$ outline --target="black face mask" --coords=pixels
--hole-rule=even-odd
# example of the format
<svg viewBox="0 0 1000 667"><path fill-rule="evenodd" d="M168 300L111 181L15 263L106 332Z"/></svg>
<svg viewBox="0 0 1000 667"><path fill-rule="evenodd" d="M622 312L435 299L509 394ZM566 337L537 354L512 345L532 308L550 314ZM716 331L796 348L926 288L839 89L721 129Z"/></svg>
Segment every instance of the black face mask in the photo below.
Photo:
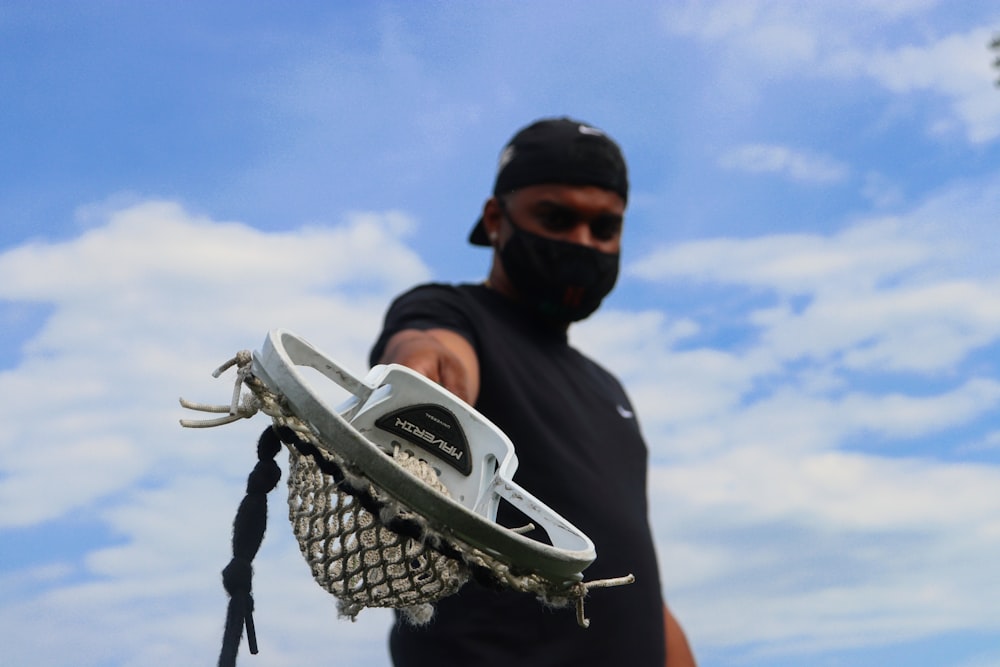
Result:
<svg viewBox="0 0 1000 667"><path fill-rule="evenodd" d="M561 323L568 323L584 319L594 312L613 287L618 276L619 254L602 252L593 248L574 243L549 239L521 229L507 217L514 232L499 253L505 271L523 302L537 310L544 318Z"/></svg>

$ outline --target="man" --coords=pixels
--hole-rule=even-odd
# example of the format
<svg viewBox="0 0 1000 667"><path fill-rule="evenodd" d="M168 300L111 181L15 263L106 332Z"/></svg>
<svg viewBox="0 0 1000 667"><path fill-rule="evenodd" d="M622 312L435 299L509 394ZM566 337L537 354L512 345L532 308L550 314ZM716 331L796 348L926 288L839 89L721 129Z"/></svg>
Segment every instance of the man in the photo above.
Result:
<svg viewBox="0 0 1000 667"><path fill-rule="evenodd" d="M480 285L423 285L399 297L388 310L383 331L372 352L372 363L399 363L415 369L470 402L512 439L520 460L516 481L585 532L595 542L598 558L583 574L589 580L635 574L636 582L629 586L594 591L586 598L590 628L578 627L573 611L548 609L528 594L492 591L472 583L437 604L436 615L428 625L414 628L398 618L389 639L393 660L398 667L457 665L519 667L550 665L694 666L694 660L683 633L664 604L647 513L646 481L648 452L627 396L613 376L567 344L567 326L590 315L615 284L628 189L627 169L619 147L600 130L567 118L541 120L519 131L502 152L493 193L472 232L469 242L494 249L488 280Z"/></svg>

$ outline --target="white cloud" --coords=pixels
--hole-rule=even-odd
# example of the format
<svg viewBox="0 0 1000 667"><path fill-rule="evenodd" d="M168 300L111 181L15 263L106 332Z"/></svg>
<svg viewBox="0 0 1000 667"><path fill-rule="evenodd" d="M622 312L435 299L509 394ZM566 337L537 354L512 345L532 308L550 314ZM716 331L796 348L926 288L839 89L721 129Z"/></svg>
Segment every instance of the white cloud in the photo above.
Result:
<svg viewBox="0 0 1000 667"><path fill-rule="evenodd" d="M990 26L959 34L948 35L932 43L921 46L908 46L892 50L858 54L858 67L894 93L931 92L948 100L951 115L937 120L931 127L943 133L955 129L964 132L970 142L976 144L987 142L1000 136L1000 99L995 88L996 70L992 68L993 57L987 48L995 28Z"/></svg>
<svg viewBox="0 0 1000 667"><path fill-rule="evenodd" d="M903 97L912 106L914 93L928 93L945 102L944 109L930 107L928 129L936 133L962 133L971 144L982 144L1000 136L1000 97L993 86L996 76L988 46L996 28L985 19L983 25L965 31L936 35L932 31L922 43L891 44L897 26L908 21L934 22L934 2L799 3L779 2L766 3L733 1L718 3L689 2L664 9L664 26L668 32L690 36L713 45L723 55L722 79L726 85L740 90L748 85L763 87L782 77L869 78L889 92ZM922 29L908 34L927 34Z"/></svg>
<svg viewBox="0 0 1000 667"><path fill-rule="evenodd" d="M705 41L728 43L745 58L751 58L756 66L782 70L787 67L812 61L815 56L819 37L808 24L801 13L790 12L775 3L729 1L714 3L688 2L665 5L663 12L663 23L668 32L691 35Z"/></svg>
<svg viewBox="0 0 1000 667"><path fill-rule="evenodd" d="M699 463L653 470L652 483L659 529L666 536L661 545L664 572L673 573L667 589L702 641L712 645L758 646L769 652L806 651L864 646L964 628L995 632L1000 626L1000 616L991 602L997 594L991 555L1000 544L1000 498L993 490L1000 481L1000 473L992 466L944 465L918 460L883 459L859 454L787 455L766 447L736 448L728 454ZM746 624L746 608L754 608L754 624Z"/></svg>
<svg viewBox="0 0 1000 667"><path fill-rule="evenodd" d="M400 214L358 215L341 227L269 234L235 223L219 223L192 217L172 203L152 202L117 212L107 222L70 241L54 244L31 243L0 254L0 297L51 304L55 309L39 333L25 344L25 355L18 367L0 373L0 384L8 406L19 417L0 437L5 477L0 484L0 524L28 524L54 517L133 482L161 462L191 453L174 444L172 417L162 407L173 406L186 381L203 376L237 349L259 345L268 329L283 325L321 344L333 342L355 363L364 363L364 351L376 329L387 296L428 275L425 266L393 238L402 223ZM19 501L32 487L48 489L30 505ZM71 474L88 461L94 466L86 475Z"/></svg>
<svg viewBox="0 0 1000 667"><path fill-rule="evenodd" d="M936 251L931 243L919 238L910 238L903 230L907 223L899 219L875 219L860 223L827 237L816 234L779 234L746 239L712 239L696 241L679 246L656 249L632 264L628 269L633 275L649 280L683 277L696 280L746 285L774 290L785 295L798 295L829 291L847 291L896 276L918 265Z"/></svg>
<svg viewBox="0 0 1000 667"><path fill-rule="evenodd" d="M765 173L782 175L794 181L810 183L834 183L842 181L849 175L849 169L845 164L825 156L794 150L785 146L762 144L750 144L733 148L722 155L719 159L719 164L724 168L752 173Z"/></svg>
<svg viewBox="0 0 1000 667"><path fill-rule="evenodd" d="M1000 450L1000 430L994 430L984 435L975 441L962 446L958 449L962 453L989 452L987 451Z"/></svg>
<svg viewBox="0 0 1000 667"><path fill-rule="evenodd" d="M886 208L900 205L904 200L902 189L900 185L884 175L876 172L870 172L865 175L864 182L861 192L876 208Z"/></svg>
<svg viewBox="0 0 1000 667"><path fill-rule="evenodd" d="M671 428L678 423L695 424L737 408L744 395L752 389L755 378L776 371L773 360L754 354L741 355L737 352L701 346L691 347L691 337L698 333L697 325L688 320L674 322L655 312L633 313L618 311L603 311L571 331L573 343L588 352L626 379L627 390L639 409L639 415L646 430L659 431ZM654 446L654 454L663 457L693 452L706 452L719 446L718 438L704 439L691 429L688 440L671 448ZM674 349L680 343L683 349Z"/></svg>
<svg viewBox="0 0 1000 667"><path fill-rule="evenodd" d="M699 308L671 314L603 313L581 326L574 339L620 374L636 402L652 453L651 504L668 596L697 646L733 646L746 656L865 647L955 631L1000 632L1000 615L992 601L1000 594L991 557L1000 545L1000 469L981 460L995 448L1000 397L1000 375L994 351L1000 343L1000 286L993 221L1000 218L995 180L950 187L898 217L862 219L832 234L790 234L684 242L649 251L625 273L701 298L703 285L726 290L725 309ZM714 341L720 326L733 330L723 347ZM754 624L746 623L746 609L754 609Z"/></svg>
<svg viewBox="0 0 1000 667"><path fill-rule="evenodd" d="M174 475L167 484L151 490L135 489L106 511L108 522L123 541L91 552L76 571L53 573L43 589L5 598L0 608L0 621L16 641L6 643L5 658L12 664L63 666L213 664L220 649L227 602L219 574L231 557L228 535L235 511L243 493L242 486L207 469L204 474ZM313 582L285 518L285 492L280 487L269 495L271 514L264 543L254 563L255 620L261 653L252 659L243 640L240 661L255 660L267 666L309 665L336 645L339 659L346 664L389 665L385 643L389 614L380 610L365 610L355 623L338 619L333 599ZM204 438L203 447L222 447L251 454L241 464L246 474L252 465L253 437L227 442L221 431ZM263 423L238 428L246 436L263 428Z"/></svg>
<svg viewBox="0 0 1000 667"><path fill-rule="evenodd" d="M229 559L227 534L255 455L253 444L265 422L237 424L213 431L185 431L179 425L178 396L221 404L229 399L231 375L215 381L209 372L239 349L259 347L268 329L283 325L335 354L347 367L362 369L388 299L403 288L428 278L428 268L400 241L412 224L402 213L356 214L338 226L272 233L192 215L170 202L148 202L108 213L103 225L94 219L80 236L58 243L32 242L0 253L0 299L48 304L52 310L39 331L24 342L19 360L0 375L0 389L8 409L0 445L0 527L41 531L79 516L96 519L114 540L82 553L53 533L51 553L33 554L35 565L3 575L0 620L9 634L4 656L16 664L63 665L200 664L217 654L226 606L218 573ZM269 664L303 664L333 640L364 664L385 664L384 631L387 617L375 614L355 625L339 623L330 598L313 584L282 516L283 491L277 490L268 538L257 565L260 643L272 651Z"/></svg>
<svg viewBox="0 0 1000 667"><path fill-rule="evenodd" d="M996 297L998 281L992 280L978 284L971 282L950 282L927 286L913 286L819 296L799 313L785 306L757 312L752 320L765 330L765 338L776 353L791 359L806 357L825 360L837 354L846 368L860 370L938 371L952 368L971 352L994 341L1000 331L1000 300Z"/></svg>
<svg viewBox="0 0 1000 667"><path fill-rule="evenodd" d="M785 234L746 239L710 239L654 249L629 267L630 274L651 281L693 281L748 287L772 295L771 305L755 305L745 320L759 331L762 346L777 358L788 360L805 359L842 364L847 370L943 372L1000 338L1000 274L991 258L997 244L988 222L1000 216L997 182L983 182L974 187L962 186L939 193L904 216L863 220L829 236L814 234Z"/></svg>

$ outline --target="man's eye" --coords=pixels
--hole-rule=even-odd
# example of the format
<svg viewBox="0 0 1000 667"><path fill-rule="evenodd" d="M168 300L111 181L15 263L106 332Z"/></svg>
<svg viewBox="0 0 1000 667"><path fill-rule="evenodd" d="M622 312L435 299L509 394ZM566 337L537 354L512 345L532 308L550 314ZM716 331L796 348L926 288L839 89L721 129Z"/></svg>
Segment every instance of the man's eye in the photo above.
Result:
<svg viewBox="0 0 1000 667"><path fill-rule="evenodd" d="M591 223L591 232L594 237L601 240L608 240L612 239L620 232L621 226L621 220L614 218L599 218Z"/></svg>
<svg viewBox="0 0 1000 667"><path fill-rule="evenodd" d="M576 217L572 212L559 210L544 212L540 217L543 224L546 228L553 230L564 230L573 227L577 222Z"/></svg>

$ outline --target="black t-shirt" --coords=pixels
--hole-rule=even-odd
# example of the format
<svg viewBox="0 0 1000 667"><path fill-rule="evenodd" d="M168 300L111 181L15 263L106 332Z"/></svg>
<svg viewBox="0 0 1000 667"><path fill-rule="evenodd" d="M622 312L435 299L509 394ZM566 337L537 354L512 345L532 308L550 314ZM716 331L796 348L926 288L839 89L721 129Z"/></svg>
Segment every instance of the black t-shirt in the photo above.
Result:
<svg viewBox="0 0 1000 667"><path fill-rule="evenodd" d="M584 573L585 581L634 574L637 582L628 586L591 591L586 600L586 612L592 623L588 629L577 626L574 609L550 609L528 594L490 591L470 582L455 595L437 602L435 618L426 626L411 627L398 617L389 641L394 662L398 667L589 665L664 665L663 602L648 515L646 486L648 453L630 402L616 378L568 344L565 331L550 328L522 307L483 285L431 285L420 286L400 296L389 308L382 334L372 352L372 364L377 362L389 337L402 329L444 328L459 333L473 345L480 363L481 385L476 408L503 430L514 443L520 464L513 479L587 534L595 544L598 558Z"/></svg>

